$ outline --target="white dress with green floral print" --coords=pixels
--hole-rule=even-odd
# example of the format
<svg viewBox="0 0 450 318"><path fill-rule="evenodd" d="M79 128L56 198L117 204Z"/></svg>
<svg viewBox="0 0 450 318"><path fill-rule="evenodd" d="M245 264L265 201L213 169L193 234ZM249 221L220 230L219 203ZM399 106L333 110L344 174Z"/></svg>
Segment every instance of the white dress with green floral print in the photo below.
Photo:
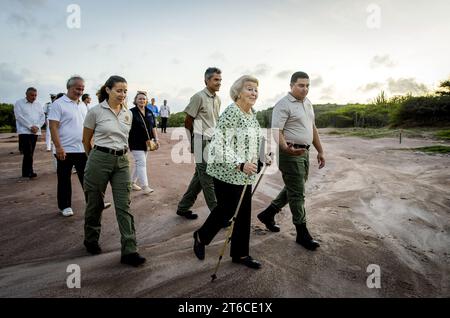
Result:
<svg viewBox="0 0 450 318"><path fill-rule="evenodd" d="M244 185L247 180L248 184L255 182L256 175L249 176L235 168L242 163L249 162L257 163L261 138L261 130L255 113L248 114L244 112L234 103L227 107L220 117L210 144L207 169L207 173L213 177L227 183L238 185Z"/></svg>

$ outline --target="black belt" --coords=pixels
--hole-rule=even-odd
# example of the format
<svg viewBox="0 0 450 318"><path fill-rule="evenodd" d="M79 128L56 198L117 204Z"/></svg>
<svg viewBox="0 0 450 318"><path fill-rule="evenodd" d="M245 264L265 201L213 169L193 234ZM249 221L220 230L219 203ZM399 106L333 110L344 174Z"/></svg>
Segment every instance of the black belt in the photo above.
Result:
<svg viewBox="0 0 450 318"><path fill-rule="evenodd" d="M304 149L308 150L310 149L310 145L300 144L296 144L288 143L288 146L293 147L295 149Z"/></svg>
<svg viewBox="0 0 450 318"><path fill-rule="evenodd" d="M115 156L121 156L127 153L128 149L118 150L113 149L105 147L101 147L101 146L94 145L94 149L99 150L99 151L107 153L112 154Z"/></svg>

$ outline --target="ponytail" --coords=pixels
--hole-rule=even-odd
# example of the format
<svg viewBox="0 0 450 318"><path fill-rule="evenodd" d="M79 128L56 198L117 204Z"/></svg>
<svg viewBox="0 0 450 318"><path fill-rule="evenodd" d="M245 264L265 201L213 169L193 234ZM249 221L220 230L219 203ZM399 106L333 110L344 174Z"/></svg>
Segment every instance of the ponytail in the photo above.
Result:
<svg viewBox="0 0 450 318"><path fill-rule="evenodd" d="M106 100L108 100L109 95L107 94L106 89L106 85L103 85L97 93L98 99L99 103L101 103Z"/></svg>

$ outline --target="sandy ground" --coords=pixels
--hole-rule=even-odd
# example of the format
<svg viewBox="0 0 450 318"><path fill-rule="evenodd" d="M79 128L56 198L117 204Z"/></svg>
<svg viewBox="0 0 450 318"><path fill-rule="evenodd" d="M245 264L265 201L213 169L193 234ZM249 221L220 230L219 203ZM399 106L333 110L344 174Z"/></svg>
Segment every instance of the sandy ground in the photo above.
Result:
<svg viewBox="0 0 450 318"><path fill-rule="evenodd" d="M106 210L103 217L101 244L104 252L97 256L89 256L83 247L83 196L77 178L73 175L73 218L59 216L56 204L56 176L51 157L42 141L38 143L35 159L35 169L39 176L34 180L20 178L21 157L13 134L0 134L0 230L0 297L450 297L450 157L429 155L398 149L430 145L433 141L406 139L401 146L396 139L367 139L322 135L327 161L327 167L318 171L314 149L311 153L311 171L307 189L307 212L310 231L321 243L321 249L311 253L295 243L295 231L288 206L276 217L283 230L279 233L268 232L256 218L256 214L268 205L282 187L282 180L279 172L265 176L254 197L251 238L251 255L262 262L263 268L257 271L232 263L227 252L214 284L210 280L226 231L221 231L206 251L206 260L202 262L195 257L192 250L192 232L202 224L209 212L201 194L194 208L200 215L199 220L191 221L175 215L176 207L190 180L194 164L175 164L170 159L171 147L179 142L171 139L169 134L162 135L162 148L151 155L148 164L151 186L156 190L150 197L134 191L132 195L132 209L135 219L140 252L149 259L145 266L135 269L120 264L120 238L113 208ZM69 289L66 285L68 264L78 264L81 269L81 289ZM381 288L367 288L366 281L369 275L367 268L372 263L381 268ZM112 200L109 187L106 199Z"/></svg>

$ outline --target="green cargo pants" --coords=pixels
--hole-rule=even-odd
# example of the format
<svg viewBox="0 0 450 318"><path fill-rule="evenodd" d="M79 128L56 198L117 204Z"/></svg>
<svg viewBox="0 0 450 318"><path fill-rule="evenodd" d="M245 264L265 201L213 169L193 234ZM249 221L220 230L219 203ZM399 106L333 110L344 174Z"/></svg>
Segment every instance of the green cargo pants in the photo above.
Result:
<svg viewBox="0 0 450 318"><path fill-rule="evenodd" d="M130 172L128 157L126 155L120 156L116 156L93 149L89 155L85 170L84 181L84 191L86 200L85 221L85 241L90 242L98 242L101 230L101 222L102 212L104 208L104 197L108 181L111 185L117 221L121 235L121 252L123 256L137 251L137 247L134 223L134 219L130 212L131 191Z"/></svg>
<svg viewBox="0 0 450 318"><path fill-rule="evenodd" d="M195 172L192 178L187 190L178 205L178 211L183 212L187 212L194 204L196 200L198 195L202 190L208 207L211 212L216 207L217 203L216 196L215 197L213 178L206 173L207 165L207 160L203 157L196 158L196 162ZM201 150L201 154L205 153L205 149L209 142L203 140Z"/></svg>
<svg viewBox="0 0 450 318"><path fill-rule="evenodd" d="M305 203L305 182L307 181L309 170L309 151L307 151L301 156L291 156L281 151L279 153L279 166L285 186L276 198L271 203L280 210L288 203L292 214L293 223L298 225L306 223L306 213L304 205Z"/></svg>

